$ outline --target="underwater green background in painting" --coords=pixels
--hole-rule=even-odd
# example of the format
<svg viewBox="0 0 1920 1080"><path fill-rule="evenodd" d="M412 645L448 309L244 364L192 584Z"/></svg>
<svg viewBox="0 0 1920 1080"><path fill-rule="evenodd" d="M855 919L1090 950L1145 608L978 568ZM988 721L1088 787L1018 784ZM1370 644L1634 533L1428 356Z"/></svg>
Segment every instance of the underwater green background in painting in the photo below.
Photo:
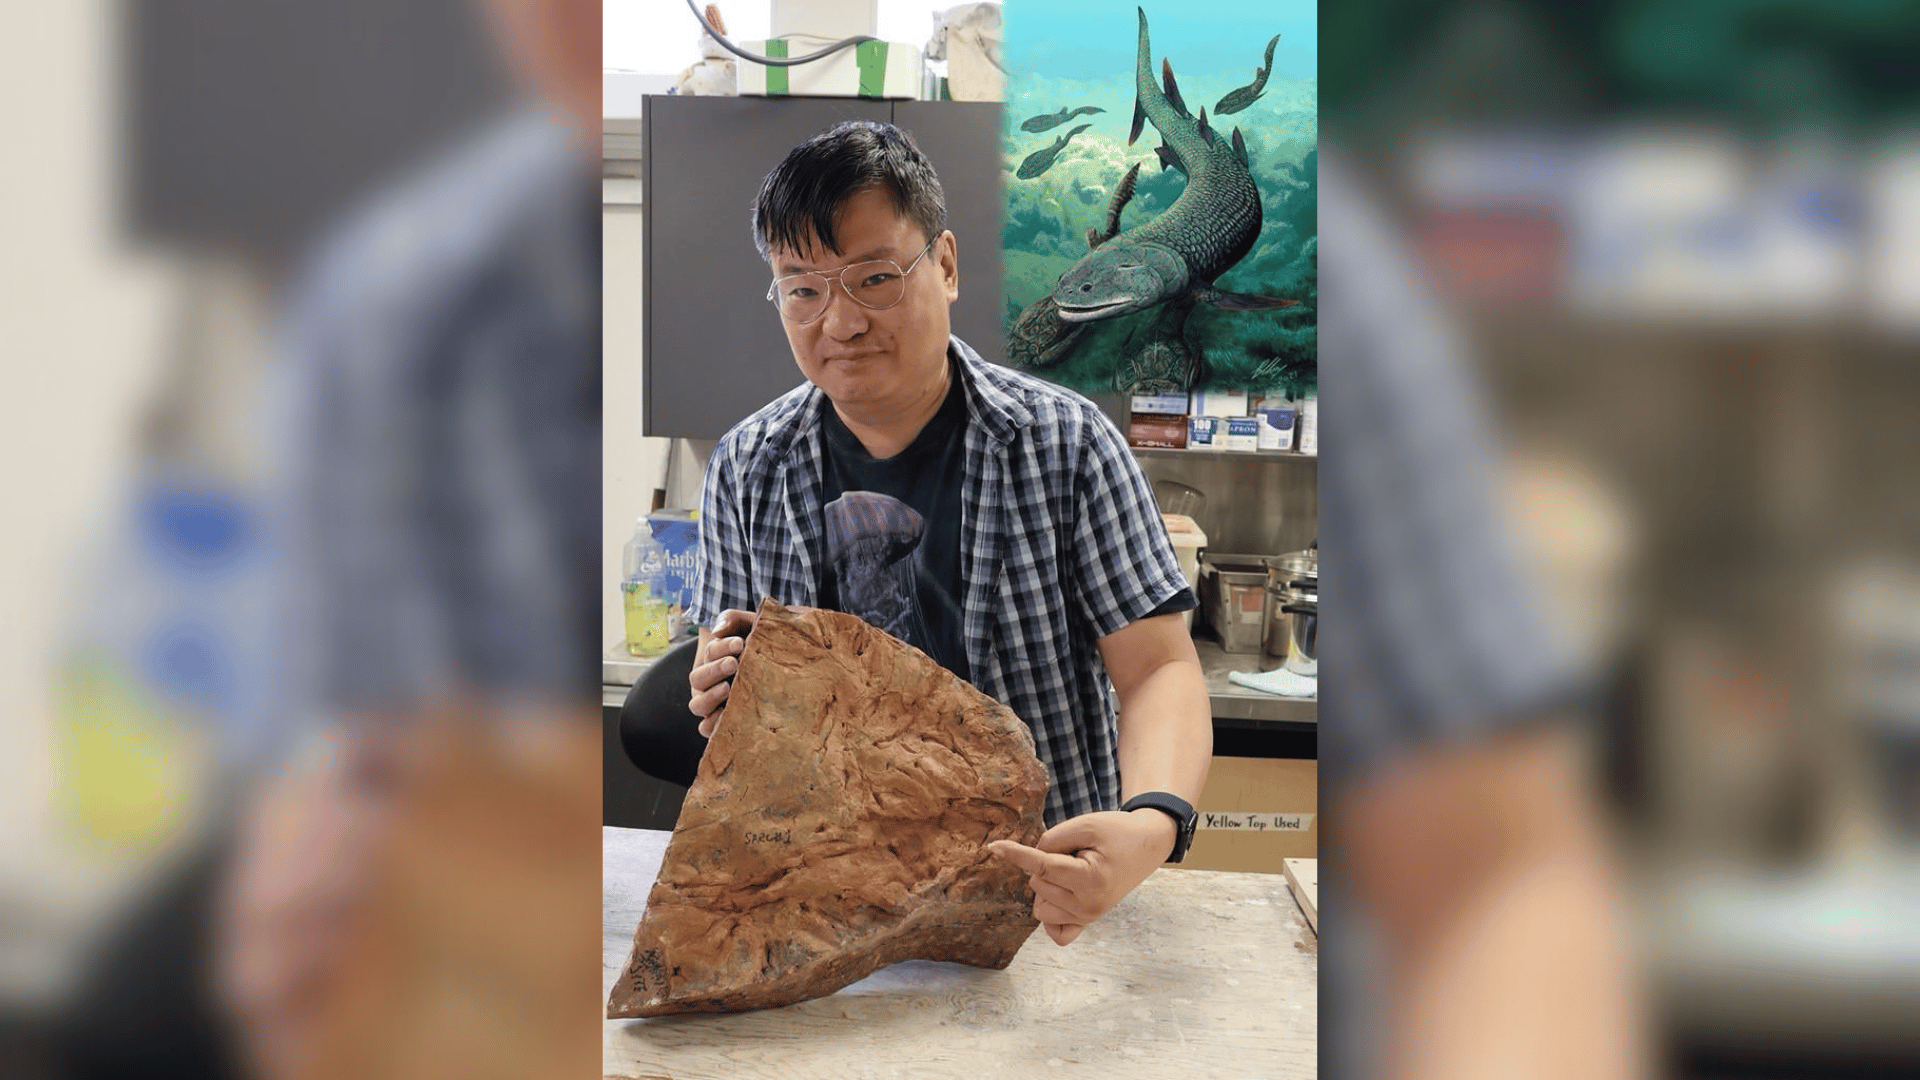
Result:
<svg viewBox="0 0 1920 1080"><path fill-rule="evenodd" d="M1302 391L1315 386L1317 345L1317 91L1315 6L1302 1L1146 5L1155 72L1166 58L1190 110L1208 109L1253 80L1268 39L1281 35L1263 94L1245 109L1211 121L1224 136L1238 126L1249 150L1249 169L1261 196L1263 225L1251 252L1215 281L1224 290L1300 300L1300 306L1275 310L1223 310L1202 302L1185 323L1186 344L1201 354L1211 377L1194 389L1243 387L1255 392ZM1144 163L1120 223L1124 233L1170 208L1186 184L1179 170L1161 168L1153 152L1161 139L1150 123L1131 147L1126 140L1133 112L1138 21L1134 6L1078 0L1014 0L1007 5L1007 96L1002 148L1007 205L1003 240L1007 326L1032 303L1050 294L1061 274L1088 253L1087 228L1104 229L1113 190L1133 163ZM1090 324L1065 359L1035 373L1088 394L1122 390L1127 353L1152 334L1152 310ZM1015 175L1024 161L1082 123L1092 126L1072 138L1043 173L1029 180ZM1029 118L1084 106L1102 108L1038 133L1021 130Z"/></svg>

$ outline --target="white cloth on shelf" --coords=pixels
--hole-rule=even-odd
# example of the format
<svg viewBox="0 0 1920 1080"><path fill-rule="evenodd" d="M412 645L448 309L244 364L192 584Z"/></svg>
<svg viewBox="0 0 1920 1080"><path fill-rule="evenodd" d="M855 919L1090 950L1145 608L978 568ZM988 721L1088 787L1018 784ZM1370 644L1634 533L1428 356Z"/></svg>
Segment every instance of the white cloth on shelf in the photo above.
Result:
<svg viewBox="0 0 1920 1080"><path fill-rule="evenodd" d="M1317 699L1317 676L1301 675L1282 668L1264 672L1229 672L1229 679L1235 684L1283 697Z"/></svg>

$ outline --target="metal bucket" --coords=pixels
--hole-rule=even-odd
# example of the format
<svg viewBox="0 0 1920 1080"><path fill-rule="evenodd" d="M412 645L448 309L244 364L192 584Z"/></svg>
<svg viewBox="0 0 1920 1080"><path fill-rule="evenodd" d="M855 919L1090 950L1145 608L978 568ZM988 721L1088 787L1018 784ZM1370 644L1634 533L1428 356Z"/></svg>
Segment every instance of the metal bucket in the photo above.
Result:
<svg viewBox="0 0 1920 1080"><path fill-rule="evenodd" d="M1266 621L1263 591L1265 576L1264 556L1223 554L1209 551L1201 556L1202 601L1208 612L1208 619L1220 641L1222 650L1229 653L1257 653L1261 651Z"/></svg>

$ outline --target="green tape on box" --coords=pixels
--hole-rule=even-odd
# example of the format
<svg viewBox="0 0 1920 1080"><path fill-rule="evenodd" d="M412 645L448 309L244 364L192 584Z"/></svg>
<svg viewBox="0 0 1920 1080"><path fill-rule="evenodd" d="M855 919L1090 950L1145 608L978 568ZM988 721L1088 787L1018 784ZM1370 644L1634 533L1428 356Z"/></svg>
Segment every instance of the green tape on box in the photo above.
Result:
<svg viewBox="0 0 1920 1080"><path fill-rule="evenodd" d="M878 98L884 97L888 54L888 43L884 41L867 41L856 45L856 59L859 75L858 94L863 97Z"/></svg>
<svg viewBox="0 0 1920 1080"><path fill-rule="evenodd" d="M784 66L766 66L766 93L771 96L784 96L789 94L789 68ZM766 42L766 56L771 59L783 59L789 56L787 39L771 39Z"/></svg>

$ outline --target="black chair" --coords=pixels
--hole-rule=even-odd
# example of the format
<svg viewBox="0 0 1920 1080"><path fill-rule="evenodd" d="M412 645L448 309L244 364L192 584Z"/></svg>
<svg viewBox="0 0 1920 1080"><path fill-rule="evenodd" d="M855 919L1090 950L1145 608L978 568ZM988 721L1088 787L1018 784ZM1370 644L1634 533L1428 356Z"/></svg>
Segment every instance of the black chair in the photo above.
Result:
<svg viewBox="0 0 1920 1080"><path fill-rule="evenodd" d="M634 765L649 776L685 788L691 784L708 741L698 731L699 720L687 709L690 695L689 678L698 647L698 639L690 639L674 646L653 662L631 688L620 709L619 732L622 747Z"/></svg>

